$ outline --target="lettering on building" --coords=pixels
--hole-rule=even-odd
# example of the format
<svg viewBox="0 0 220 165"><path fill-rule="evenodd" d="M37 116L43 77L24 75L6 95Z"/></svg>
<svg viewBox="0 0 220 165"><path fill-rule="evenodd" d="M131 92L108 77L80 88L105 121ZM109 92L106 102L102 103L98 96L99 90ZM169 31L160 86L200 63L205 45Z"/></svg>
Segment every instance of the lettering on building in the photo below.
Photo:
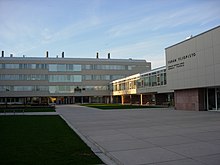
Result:
<svg viewBox="0 0 220 165"><path fill-rule="evenodd" d="M196 53L190 53L192 54L184 55L184 56L169 60L168 63L168 70L174 69L177 68L184 67L185 63L185 60L192 58L196 56Z"/></svg>

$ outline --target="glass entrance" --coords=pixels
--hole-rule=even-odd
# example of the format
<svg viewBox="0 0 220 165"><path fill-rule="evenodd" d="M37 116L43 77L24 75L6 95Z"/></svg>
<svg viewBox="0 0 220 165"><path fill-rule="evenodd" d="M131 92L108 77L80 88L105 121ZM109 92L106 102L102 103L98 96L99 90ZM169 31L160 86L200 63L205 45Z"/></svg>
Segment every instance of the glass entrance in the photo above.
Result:
<svg viewBox="0 0 220 165"><path fill-rule="evenodd" d="M220 110L220 88L218 88L217 87L216 92L217 100L216 98L217 101L217 110Z"/></svg>
<svg viewBox="0 0 220 165"><path fill-rule="evenodd" d="M207 109L210 110L220 110L220 88L208 88L207 91Z"/></svg>

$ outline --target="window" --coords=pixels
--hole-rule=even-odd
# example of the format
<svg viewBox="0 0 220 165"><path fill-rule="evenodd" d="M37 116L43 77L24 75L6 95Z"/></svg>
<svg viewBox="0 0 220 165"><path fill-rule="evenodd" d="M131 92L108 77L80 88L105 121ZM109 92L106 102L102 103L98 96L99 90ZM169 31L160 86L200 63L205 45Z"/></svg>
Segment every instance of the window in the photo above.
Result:
<svg viewBox="0 0 220 165"><path fill-rule="evenodd" d="M126 66L122 65L94 65L94 69L99 70L126 70Z"/></svg>
<svg viewBox="0 0 220 165"><path fill-rule="evenodd" d="M83 80L92 80L92 75L84 75L83 78Z"/></svg>
<svg viewBox="0 0 220 165"><path fill-rule="evenodd" d="M23 81L30 80L45 80L49 79L47 77L47 75L32 75L20 74L18 75L0 75L0 80L8 80L6 81L11 80Z"/></svg>
<svg viewBox="0 0 220 165"><path fill-rule="evenodd" d="M75 90L76 86L49 86L49 92L52 93L74 93L74 88Z"/></svg>
<svg viewBox="0 0 220 165"><path fill-rule="evenodd" d="M108 86L85 86L85 90L90 91L97 91L104 90L108 90Z"/></svg>
<svg viewBox="0 0 220 165"><path fill-rule="evenodd" d="M86 70L92 70L93 69L93 65L83 65L83 69Z"/></svg>
<svg viewBox="0 0 220 165"><path fill-rule="evenodd" d="M81 65L72 65L74 66L73 70L74 69L73 71L81 71Z"/></svg>
<svg viewBox="0 0 220 165"><path fill-rule="evenodd" d="M5 64L5 69L19 69L19 64Z"/></svg>
<svg viewBox="0 0 220 165"><path fill-rule="evenodd" d="M80 75L49 75L49 82L81 82L82 80L82 76Z"/></svg>
<svg viewBox="0 0 220 165"><path fill-rule="evenodd" d="M81 65L67 64L49 64L49 71L64 71L62 72L67 71L72 71L70 72L75 71L81 71Z"/></svg>
<svg viewBox="0 0 220 165"><path fill-rule="evenodd" d="M48 86L0 86L0 91L48 91Z"/></svg>

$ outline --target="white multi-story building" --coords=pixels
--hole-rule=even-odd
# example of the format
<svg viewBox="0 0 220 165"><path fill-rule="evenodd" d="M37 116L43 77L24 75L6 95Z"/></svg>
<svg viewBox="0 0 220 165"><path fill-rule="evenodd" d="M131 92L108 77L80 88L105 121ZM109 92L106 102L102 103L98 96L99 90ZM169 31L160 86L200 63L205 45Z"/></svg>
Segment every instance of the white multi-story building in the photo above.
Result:
<svg viewBox="0 0 220 165"><path fill-rule="evenodd" d="M45 58L23 57L5 57L3 50L0 59L0 103L26 103L24 104L32 103L43 104L41 103L55 102L59 104L70 103L109 103L111 100L109 87L108 85L110 81L131 75L132 74L138 73L143 70L151 70L151 63L145 60L123 59L110 59L110 54L107 59L93 58L64 58L64 53L62 54L62 58L48 58L48 51Z"/></svg>

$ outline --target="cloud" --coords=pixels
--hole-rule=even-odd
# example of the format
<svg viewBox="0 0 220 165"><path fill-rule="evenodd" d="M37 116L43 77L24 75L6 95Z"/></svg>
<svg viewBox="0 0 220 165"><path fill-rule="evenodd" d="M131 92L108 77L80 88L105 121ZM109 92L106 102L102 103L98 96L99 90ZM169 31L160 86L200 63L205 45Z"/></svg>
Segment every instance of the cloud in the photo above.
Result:
<svg viewBox="0 0 220 165"><path fill-rule="evenodd" d="M190 6L189 5L185 6L177 6L174 8L164 8L160 6L161 10L156 9L152 10L152 14L146 13L146 14L142 11L138 14L134 16L128 22L126 18L131 16L130 15L126 16L123 17L125 17L125 21L121 21L121 23L111 27L106 33L108 34L110 38L115 38L122 37L128 35L133 35L146 32L147 33L149 33L155 31L160 31L166 29L175 29L179 27L190 26L195 25L197 24L202 25L206 24L215 20L219 20L220 11L218 7L214 6L217 4L213 3L215 4L208 2L207 2L202 3L197 3L195 8L195 4Z"/></svg>

